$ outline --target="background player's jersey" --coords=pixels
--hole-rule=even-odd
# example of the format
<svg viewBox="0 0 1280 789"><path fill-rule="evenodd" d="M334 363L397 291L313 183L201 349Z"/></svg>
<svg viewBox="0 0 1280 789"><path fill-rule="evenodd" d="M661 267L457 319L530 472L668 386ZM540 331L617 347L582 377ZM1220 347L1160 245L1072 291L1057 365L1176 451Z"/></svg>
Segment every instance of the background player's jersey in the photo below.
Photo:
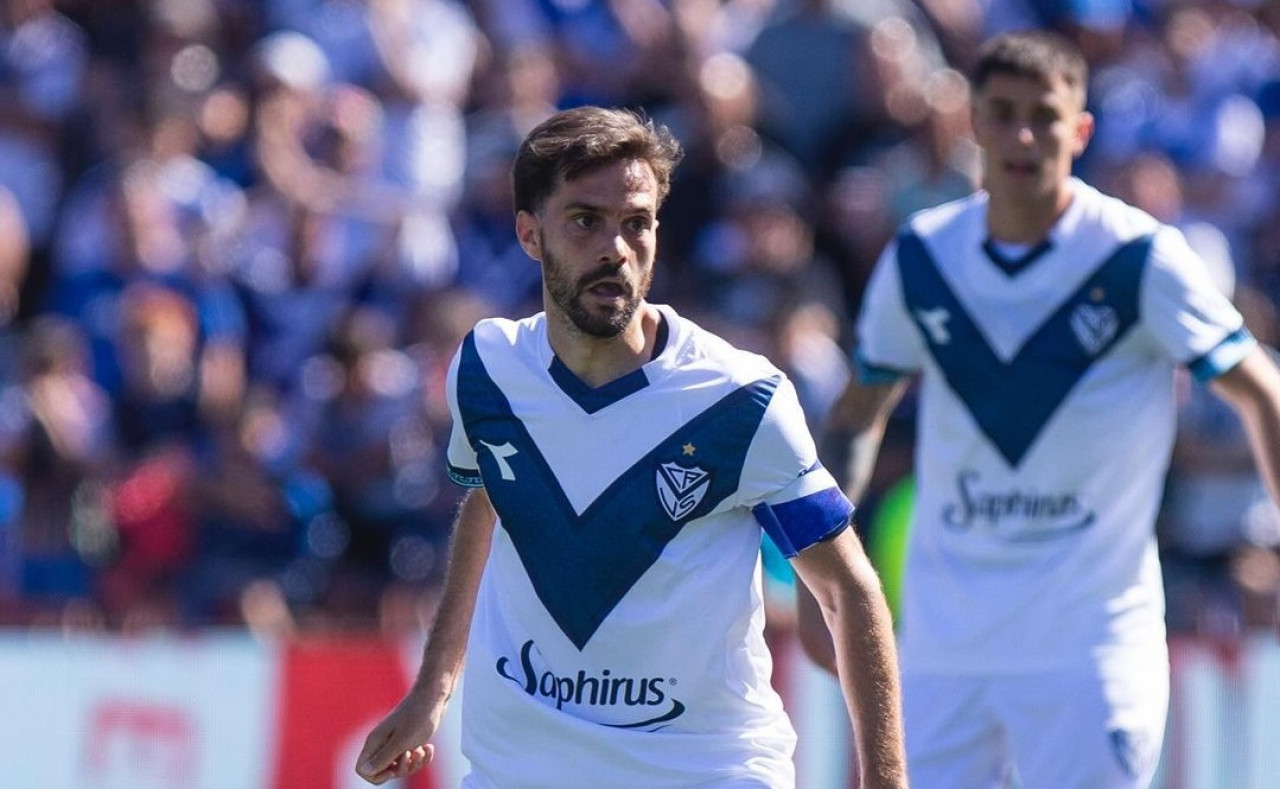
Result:
<svg viewBox="0 0 1280 789"><path fill-rule="evenodd" d="M552 354L543 314L523 321L483 320L465 340L450 371L449 394L455 422L449 450L450 474L459 484L484 486L500 517L471 628L463 700L464 749L474 766L469 787L791 786L794 734L769 680L772 664L764 641L760 569L761 523L789 554L846 527L852 508L818 460L792 385L766 359L736 350L661 306L669 335L663 351L640 370L595 390L584 385Z"/></svg>
<svg viewBox="0 0 1280 789"><path fill-rule="evenodd" d="M1237 364L1254 344L1236 310L1215 287L1179 232L1073 178L1073 201L1045 243L1012 261L987 240L987 197L983 193L915 215L876 267L860 318L858 355L864 379L921 371L916 461L918 492L904 584L902 643L903 668L932 671L1011 671L1058 667L1119 648L1160 648L1164 641L1163 596L1153 529L1175 430L1174 369L1181 363L1204 381Z"/></svg>

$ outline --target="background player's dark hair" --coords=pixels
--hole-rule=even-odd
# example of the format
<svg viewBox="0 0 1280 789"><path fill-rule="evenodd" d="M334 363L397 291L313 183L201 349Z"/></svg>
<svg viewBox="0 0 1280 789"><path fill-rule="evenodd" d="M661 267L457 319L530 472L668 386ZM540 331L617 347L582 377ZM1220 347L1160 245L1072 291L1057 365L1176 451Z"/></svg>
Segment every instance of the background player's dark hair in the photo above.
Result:
<svg viewBox="0 0 1280 789"><path fill-rule="evenodd" d="M629 110L594 107L581 107L558 113L534 128L520 145L511 171L515 211L536 212L561 180L570 181L590 170L619 161L638 160L649 163L657 180L659 205L669 193L672 172L682 156L681 147L666 127L657 125L648 117Z"/></svg>
<svg viewBox="0 0 1280 789"><path fill-rule="evenodd" d="M1088 66L1082 54L1069 40L1057 34L1041 30L1009 32L989 40L980 48L975 66L971 75L971 82L974 92L979 91L993 74L1003 74L1037 79L1047 83L1054 77L1061 77L1067 85L1078 91L1083 106L1087 86Z"/></svg>

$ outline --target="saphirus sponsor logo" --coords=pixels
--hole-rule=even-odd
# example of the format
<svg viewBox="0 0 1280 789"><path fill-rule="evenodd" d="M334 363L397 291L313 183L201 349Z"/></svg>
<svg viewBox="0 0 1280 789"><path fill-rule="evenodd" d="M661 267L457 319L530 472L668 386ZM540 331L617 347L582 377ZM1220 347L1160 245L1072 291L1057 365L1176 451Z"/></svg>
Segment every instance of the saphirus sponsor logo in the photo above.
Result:
<svg viewBox="0 0 1280 789"><path fill-rule="evenodd" d="M495 666L499 675L519 686L528 695L552 700L558 710L569 704L580 707L601 707L634 710L636 721L603 724L618 728L659 728L685 713L685 705L670 694L676 680L662 677L640 677L616 675L608 668L595 672L579 670L575 674L562 676L548 670L540 670L534 665L535 643L529 639L521 648L518 671L510 658L501 657Z"/></svg>
<svg viewBox="0 0 1280 789"><path fill-rule="evenodd" d="M991 534L1013 542L1040 541L1074 533L1092 525L1096 519L1095 513L1084 506L1079 495L1073 492L1046 492L1027 489L993 490L983 489L979 473L964 470L957 477L958 502L945 505L942 514L944 524L953 531L964 532L981 527Z"/></svg>

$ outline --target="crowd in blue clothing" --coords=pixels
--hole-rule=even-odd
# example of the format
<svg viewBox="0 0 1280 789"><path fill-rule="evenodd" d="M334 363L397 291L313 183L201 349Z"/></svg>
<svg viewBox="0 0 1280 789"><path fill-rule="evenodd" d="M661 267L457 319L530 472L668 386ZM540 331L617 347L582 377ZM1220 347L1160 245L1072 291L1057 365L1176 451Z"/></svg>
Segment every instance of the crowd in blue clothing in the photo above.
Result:
<svg viewBox="0 0 1280 789"><path fill-rule="evenodd" d="M540 273L515 240L507 170L520 138L553 110L587 102L640 108L673 130L688 152L664 209L655 296L742 346L766 353L794 378L815 429L847 377L853 318L874 259L907 214L973 190L981 166L969 136L965 70L978 40L1011 27L1052 27L1074 38L1089 56L1098 133L1079 174L1183 229L1265 343L1280 342L1280 3L1275 0L31 0L2 0L0 17L0 624L125 629L249 624L258 628L408 626L424 617L439 580L457 493L443 474L449 424L442 383L454 347L478 317L527 314L540 308ZM1276 624L1280 528L1265 504L1239 427L1190 382L1162 532L1170 568L1171 624L1212 633ZM905 452L885 451L876 491L890 489L906 471ZM909 447L905 414L889 437Z"/></svg>

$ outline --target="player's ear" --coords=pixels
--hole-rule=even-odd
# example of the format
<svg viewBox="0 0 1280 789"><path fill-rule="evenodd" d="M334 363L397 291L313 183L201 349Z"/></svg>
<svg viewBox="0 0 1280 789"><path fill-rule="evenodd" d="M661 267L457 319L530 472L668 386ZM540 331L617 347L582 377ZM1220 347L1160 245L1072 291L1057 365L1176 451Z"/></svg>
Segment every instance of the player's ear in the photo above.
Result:
<svg viewBox="0 0 1280 789"><path fill-rule="evenodd" d="M516 213L516 232L519 241L526 254L538 262L542 261L540 222L537 216L530 212L522 210Z"/></svg>
<svg viewBox="0 0 1280 789"><path fill-rule="evenodd" d="M1073 156L1078 157L1082 155L1090 140L1094 132L1096 125L1094 116L1089 111L1082 111L1077 115L1076 122L1076 129L1075 142L1073 148Z"/></svg>

